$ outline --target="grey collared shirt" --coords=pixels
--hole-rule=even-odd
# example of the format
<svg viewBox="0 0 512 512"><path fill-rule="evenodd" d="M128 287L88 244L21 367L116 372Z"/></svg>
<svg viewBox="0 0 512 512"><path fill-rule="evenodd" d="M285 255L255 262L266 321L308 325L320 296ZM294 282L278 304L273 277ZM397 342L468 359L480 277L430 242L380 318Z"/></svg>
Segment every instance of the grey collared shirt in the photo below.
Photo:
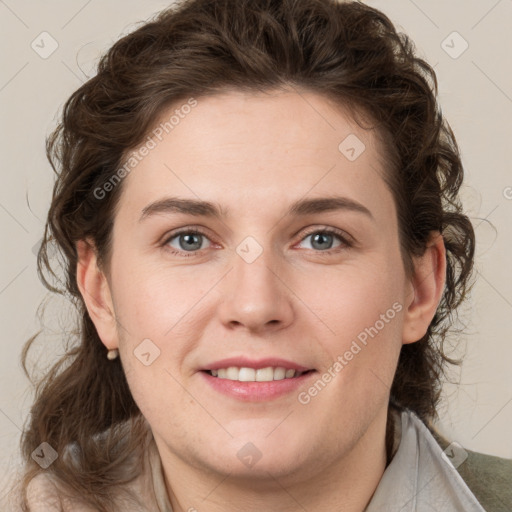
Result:
<svg viewBox="0 0 512 512"><path fill-rule="evenodd" d="M405 410L400 413L401 423L400 444L393 458L387 467L375 492L365 512L485 512L448 457L443 451L423 422L411 411Z"/></svg>

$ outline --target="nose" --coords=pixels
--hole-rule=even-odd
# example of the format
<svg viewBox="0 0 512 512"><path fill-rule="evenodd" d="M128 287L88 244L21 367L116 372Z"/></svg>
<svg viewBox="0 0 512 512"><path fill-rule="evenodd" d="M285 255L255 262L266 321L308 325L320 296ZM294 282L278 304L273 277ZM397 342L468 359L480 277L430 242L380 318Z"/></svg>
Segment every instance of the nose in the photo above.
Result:
<svg viewBox="0 0 512 512"><path fill-rule="evenodd" d="M227 274L222 291L223 298L218 310L221 321L229 329L244 329L253 333L261 333L283 329L292 323L294 315L293 300L293 294L286 277L277 265L269 250L264 250L253 262L248 261L235 252L233 256L233 269Z"/></svg>

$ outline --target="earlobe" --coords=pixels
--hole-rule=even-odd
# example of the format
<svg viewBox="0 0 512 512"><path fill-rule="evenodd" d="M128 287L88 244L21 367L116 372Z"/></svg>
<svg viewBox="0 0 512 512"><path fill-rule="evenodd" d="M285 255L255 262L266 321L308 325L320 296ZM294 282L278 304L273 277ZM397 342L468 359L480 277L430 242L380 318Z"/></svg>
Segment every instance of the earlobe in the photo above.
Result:
<svg viewBox="0 0 512 512"><path fill-rule="evenodd" d="M109 349L113 349L118 347L117 331L113 303L109 285L106 277L99 267L96 252L92 241L80 240L76 245L78 258L77 265L77 281L78 287L86 305L89 315L95 326L99 336L105 346Z"/></svg>
<svg viewBox="0 0 512 512"><path fill-rule="evenodd" d="M406 307L404 315L403 334L403 344L412 343L421 339L425 334L435 314L444 290L446 275L446 252L442 235L438 232L434 232L431 236L426 249L422 256L414 258L414 274L408 285L408 292L406 296Z"/></svg>

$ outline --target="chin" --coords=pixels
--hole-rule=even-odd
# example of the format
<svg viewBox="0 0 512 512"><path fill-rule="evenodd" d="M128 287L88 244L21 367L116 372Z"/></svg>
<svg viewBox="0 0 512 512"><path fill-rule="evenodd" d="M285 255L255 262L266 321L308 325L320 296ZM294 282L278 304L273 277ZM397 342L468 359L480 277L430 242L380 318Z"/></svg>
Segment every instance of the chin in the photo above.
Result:
<svg viewBox="0 0 512 512"><path fill-rule="evenodd" d="M296 474L308 464L304 456L306 452L304 445L295 437L288 433L282 436L276 435L276 431L270 435L262 434L260 429L258 435L251 436L249 432L245 435L235 439L227 445L218 442L217 446L223 446L213 463L218 465L221 472L231 473L232 476L268 479L270 475L274 477ZM209 453L215 453L214 449Z"/></svg>
<svg viewBox="0 0 512 512"><path fill-rule="evenodd" d="M273 479L293 479L305 470L305 463L298 461L296 457L291 454L289 458L283 459L272 454L268 454L260 459L251 464L244 462L240 462L237 460L235 464L232 463L223 465L217 468L218 473L229 475L230 480L235 479L242 481L246 480L251 483L253 489L255 482L261 481L262 485Z"/></svg>

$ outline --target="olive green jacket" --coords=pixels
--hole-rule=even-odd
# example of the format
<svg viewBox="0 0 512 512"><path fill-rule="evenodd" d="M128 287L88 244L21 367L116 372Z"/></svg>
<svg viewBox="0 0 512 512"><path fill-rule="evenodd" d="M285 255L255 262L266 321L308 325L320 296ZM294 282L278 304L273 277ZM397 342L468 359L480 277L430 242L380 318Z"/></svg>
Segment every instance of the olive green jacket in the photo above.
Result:
<svg viewBox="0 0 512 512"><path fill-rule="evenodd" d="M484 509L488 512L512 512L512 460L476 452L466 449L467 457L456 469ZM443 437L439 432L432 430L432 434L449 458L453 453L453 449L449 449L450 441Z"/></svg>

